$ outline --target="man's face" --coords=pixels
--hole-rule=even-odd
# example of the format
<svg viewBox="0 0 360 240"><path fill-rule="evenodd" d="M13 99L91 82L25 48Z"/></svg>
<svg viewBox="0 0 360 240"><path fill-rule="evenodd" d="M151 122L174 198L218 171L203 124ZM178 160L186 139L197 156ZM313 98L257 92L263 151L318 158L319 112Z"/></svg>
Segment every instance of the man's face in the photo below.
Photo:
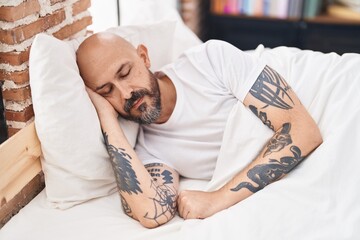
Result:
<svg viewBox="0 0 360 240"><path fill-rule="evenodd" d="M111 39L111 35L109 39L91 39L78 49L78 63L81 75L84 80L86 85L109 101L114 108L123 118L135 121L142 124L149 124L155 122L160 115L161 107L160 93L157 79L149 70L150 64L145 47L141 45L136 49L129 44L118 39Z"/></svg>
<svg viewBox="0 0 360 240"><path fill-rule="evenodd" d="M150 85L149 89L145 88L137 90L133 92L131 98L126 100L123 108L126 115L119 112L123 118L137 122L141 124L148 124L152 123L158 119L160 115L161 111L161 106L160 93L158 84L157 80L153 74L149 70L149 85Z"/></svg>

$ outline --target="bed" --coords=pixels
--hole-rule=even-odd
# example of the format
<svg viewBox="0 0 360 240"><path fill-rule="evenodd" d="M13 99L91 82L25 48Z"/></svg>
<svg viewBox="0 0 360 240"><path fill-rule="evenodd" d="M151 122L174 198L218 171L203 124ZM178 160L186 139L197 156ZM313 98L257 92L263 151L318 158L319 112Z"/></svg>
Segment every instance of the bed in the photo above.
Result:
<svg viewBox="0 0 360 240"><path fill-rule="evenodd" d="M34 81L32 87L36 123L28 126L0 147L0 175L1 221L5 222L25 203L35 195L33 199L3 226L0 232L0 240L37 239L167 239L360 239L360 173L360 159L358 151L360 147L360 55L351 53L340 56L334 53L327 54L306 50L284 47L268 49L261 45L248 53L254 55L279 72L293 88L318 125L323 137L323 143L308 158L286 177L237 204L204 220L184 220L177 216L167 224L155 229L145 229L137 222L127 217L121 209L120 200L113 180L103 162L98 162L84 172L84 165L75 166L65 149L74 147L74 142L78 135L80 139L90 138L86 129L60 141L52 136L69 131L81 131L70 126L54 128L62 120L66 123L66 112L53 111L55 105L63 103L50 97L60 88L71 91L60 79L70 79L70 75L62 75L50 81L51 88ZM213 190L219 188L254 158L273 133L239 102L230 113L224 134L224 138L213 177L210 181L181 178L181 189ZM72 54L70 48L63 49L62 43L53 41L46 36L40 36L37 41L40 46L47 40L56 45L52 54ZM80 117L87 114L94 116L94 109L82 113L73 117L73 122L81 121L79 126L89 124ZM33 69L33 76L50 79L53 73ZM131 41L137 41L132 29L122 30L121 34L127 35ZM91 146L102 142L100 129L96 129L97 133ZM173 45L171 49L178 55L186 44ZM135 136L137 127L129 124L129 135ZM78 93L66 96L73 100L84 96ZM74 112L85 110L69 105L67 109ZM43 55L32 54L29 59L43 59ZM62 156L60 168L56 160L58 155ZM70 86L83 87L78 81ZM166 28L170 23L164 24L163 33L167 32ZM36 64L49 64L45 59ZM100 149L99 157L107 153ZM58 65L66 65L61 58ZM76 152L81 159L82 150ZM185 47L200 43L195 41ZM46 55L51 51L46 45ZM56 115L55 120L46 115ZM42 189L44 180L47 186ZM111 29L116 33L120 29ZM135 144L136 138L130 141ZM80 192L77 196L73 191ZM75 41L72 45L80 43Z"/></svg>

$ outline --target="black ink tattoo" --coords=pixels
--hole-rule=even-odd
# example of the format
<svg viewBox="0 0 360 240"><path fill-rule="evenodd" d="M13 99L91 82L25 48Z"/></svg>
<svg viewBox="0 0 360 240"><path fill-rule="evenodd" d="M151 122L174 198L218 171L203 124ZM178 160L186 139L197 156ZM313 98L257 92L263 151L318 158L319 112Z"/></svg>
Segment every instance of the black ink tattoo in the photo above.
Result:
<svg viewBox="0 0 360 240"><path fill-rule="evenodd" d="M120 194L121 201L124 212L126 214L131 217L133 217L132 211L129 205L123 196Z"/></svg>
<svg viewBox="0 0 360 240"><path fill-rule="evenodd" d="M292 143L292 139L290 134L291 124L289 123L284 123L282 127L270 140L267 144L266 147L267 148L263 156L264 157L274 152L277 152L281 150L288 145Z"/></svg>
<svg viewBox="0 0 360 240"><path fill-rule="evenodd" d="M296 146L291 146L290 150L293 154L293 158L292 156L281 157L279 161L274 159L270 159L269 163L257 165L248 171L247 175L253 182L257 184L256 186L249 182L242 182L235 187L230 190L233 191L238 191L243 188L247 188L249 190L254 193L262 189L267 185L273 182L289 172L299 163L305 158L301 156L301 150Z"/></svg>
<svg viewBox="0 0 360 240"><path fill-rule="evenodd" d="M115 147L108 142L108 135L104 132L103 134L107 149L108 153L109 153L116 179L118 187L121 192L125 192L129 194L138 194L138 192L142 193L139 182L137 178L136 174L132 167L131 163L128 159L132 159L130 155L125 152L125 149Z"/></svg>
<svg viewBox="0 0 360 240"><path fill-rule="evenodd" d="M146 164L145 167L154 181L157 181L160 176L160 167L163 167L163 164L159 163L152 163L150 164Z"/></svg>
<svg viewBox="0 0 360 240"><path fill-rule="evenodd" d="M170 171L166 170L165 170L160 174L164 177L162 179L164 180L164 184L168 184L173 183L173 177L171 176L172 174Z"/></svg>
<svg viewBox="0 0 360 240"><path fill-rule="evenodd" d="M151 169L147 169L147 170L152 178L156 181L157 181L157 178L160 177L160 169L156 168L149 168Z"/></svg>
<svg viewBox="0 0 360 240"><path fill-rule="evenodd" d="M163 164L159 163L149 163L151 164L146 164L145 166L146 168L155 167L163 167Z"/></svg>
<svg viewBox="0 0 360 240"><path fill-rule="evenodd" d="M273 106L279 108L289 110L287 109L291 109L294 103L287 91L291 89L284 79L275 71L269 67L266 66L259 76L250 90L250 94L259 100L266 104L263 108L265 108L269 106Z"/></svg>
<svg viewBox="0 0 360 240"><path fill-rule="evenodd" d="M153 198L149 198L153 200L154 210L154 215L150 217L148 211L144 216L144 218L150 219L154 221L159 225L161 224L158 221L159 219L164 217L168 220L169 220L175 215L177 208L176 203L177 193L175 189L170 186L172 185L165 184L157 186L152 180L151 183L151 188L155 189L156 194Z"/></svg>
<svg viewBox="0 0 360 240"><path fill-rule="evenodd" d="M255 106L251 105L249 107L252 112L267 126L272 130L275 131L270 120L268 120L267 115L265 112L259 111L258 110Z"/></svg>

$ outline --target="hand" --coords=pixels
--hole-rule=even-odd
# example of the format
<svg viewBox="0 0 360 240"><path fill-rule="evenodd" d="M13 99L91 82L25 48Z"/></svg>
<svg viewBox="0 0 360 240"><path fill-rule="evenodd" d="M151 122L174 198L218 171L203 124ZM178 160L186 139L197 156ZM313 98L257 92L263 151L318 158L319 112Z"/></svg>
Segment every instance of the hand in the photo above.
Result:
<svg viewBox="0 0 360 240"><path fill-rule="evenodd" d="M203 219L209 217L226 208L222 204L221 197L219 192L208 192L198 191L186 190L179 193L178 199L178 211L181 218L188 219Z"/></svg>
<svg viewBox="0 0 360 240"><path fill-rule="evenodd" d="M87 87L86 86L86 90L91 100L94 105L100 119L100 120L104 120L102 119L108 117L112 117L116 118L118 117L118 113L117 112L109 102L103 97L89 88Z"/></svg>

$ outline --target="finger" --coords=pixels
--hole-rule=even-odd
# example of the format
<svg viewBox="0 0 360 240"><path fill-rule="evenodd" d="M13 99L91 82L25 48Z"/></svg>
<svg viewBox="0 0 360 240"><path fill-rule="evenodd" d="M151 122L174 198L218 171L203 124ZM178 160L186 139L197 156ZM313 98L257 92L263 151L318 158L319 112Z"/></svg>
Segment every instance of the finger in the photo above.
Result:
<svg viewBox="0 0 360 240"><path fill-rule="evenodd" d="M94 91L89 88L90 87L85 86L85 88L88 94L92 94L93 92Z"/></svg>
<svg viewBox="0 0 360 240"><path fill-rule="evenodd" d="M182 195L181 192L180 192L177 199L178 212L180 217L183 217L183 205L181 199L182 199Z"/></svg>
<svg viewBox="0 0 360 240"><path fill-rule="evenodd" d="M183 212L184 208L182 204L180 204L182 203L178 204L178 210L179 216L183 218L184 217Z"/></svg>
<svg viewBox="0 0 360 240"><path fill-rule="evenodd" d="M184 219L189 219L189 217L190 211L188 211Z"/></svg>
<svg viewBox="0 0 360 240"><path fill-rule="evenodd" d="M184 207L183 212L182 210L182 215L184 219L188 219L189 213L190 215L190 210L189 209Z"/></svg>

